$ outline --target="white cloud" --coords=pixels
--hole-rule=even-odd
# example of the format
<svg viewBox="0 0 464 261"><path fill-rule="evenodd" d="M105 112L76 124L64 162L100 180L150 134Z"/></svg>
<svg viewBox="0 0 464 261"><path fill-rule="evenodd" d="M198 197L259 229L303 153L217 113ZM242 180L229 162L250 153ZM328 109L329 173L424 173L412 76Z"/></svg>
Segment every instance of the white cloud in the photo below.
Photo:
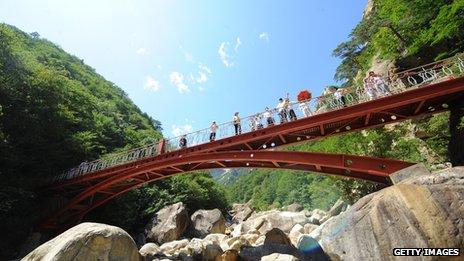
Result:
<svg viewBox="0 0 464 261"><path fill-rule="evenodd" d="M144 55L147 54L147 50L146 49L141 47L142 48L140 48L136 50L136 54L140 55Z"/></svg>
<svg viewBox="0 0 464 261"><path fill-rule="evenodd" d="M219 47L218 52L219 55L221 60L226 67L230 67L233 66L233 62L230 61L230 59L229 55L228 55L226 50L229 45L229 43L227 42L222 42Z"/></svg>
<svg viewBox="0 0 464 261"><path fill-rule="evenodd" d="M239 37L237 37L235 46L234 50L235 49L236 52L237 50L242 44L242 43Z"/></svg>
<svg viewBox="0 0 464 261"><path fill-rule="evenodd" d="M199 76L196 79L197 83L206 83L204 82L208 81L208 77L205 73L201 72L199 72Z"/></svg>
<svg viewBox="0 0 464 261"><path fill-rule="evenodd" d="M203 92L204 92L205 89L201 86L199 86L198 89L198 91Z"/></svg>
<svg viewBox="0 0 464 261"><path fill-rule="evenodd" d="M199 83L204 83L208 81L209 77L212 73L211 69L204 65L200 63L199 66L199 73L198 71L199 76L197 77L196 78L196 82Z"/></svg>
<svg viewBox="0 0 464 261"><path fill-rule="evenodd" d="M158 81L151 76L147 76L145 80L144 90L145 89L155 92L159 91L160 87L161 87L159 81Z"/></svg>
<svg viewBox="0 0 464 261"><path fill-rule="evenodd" d="M261 32L263 33L259 34L259 39L263 40L267 42L269 42L269 36L267 32Z"/></svg>
<svg viewBox="0 0 464 261"><path fill-rule="evenodd" d="M174 136L178 136L192 132L193 128L191 124L187 124L183 125L179 125L181 126L173 125L172 124L172 129L171 131Z"/></svg>
<svg viewBox="0 0 464 261"><path fill-rule="evenodd" d="M209 74L213 73L212 72L211 69L204 65L200 63L199 65L199 69L208 73Z"/></svg>
<svg viewBox="0 0 464 261"><path fill-rule="evenodd" d="M171 72L170 76L169 74L170 81L172 84L176 86L180 94L185 93L190 91L189 87L184 83L184 75L178 72Z"/></svg>

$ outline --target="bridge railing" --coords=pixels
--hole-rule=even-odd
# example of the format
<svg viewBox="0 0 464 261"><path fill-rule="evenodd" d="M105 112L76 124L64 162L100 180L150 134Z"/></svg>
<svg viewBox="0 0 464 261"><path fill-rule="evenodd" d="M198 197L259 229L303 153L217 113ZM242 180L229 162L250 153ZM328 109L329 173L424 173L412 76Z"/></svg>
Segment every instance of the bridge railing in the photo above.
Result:
<svg viewBox="0 0 464 261"><path fill-rule="evenodd" d="M264 111L241 119L240 133L245 133L307 117L355 105L412 89L462 76L464 75L464 55L454 57L428 64L422 66L379 78L374 85L362 86L329 90L324 95L303 101L291 101L287 107L285 116L271 105L268 114ZM55 182L93 173L100 170L119 165L158 155L161 153L162 142L157 142L121 153L109 155L95 161L82 163L74 168L54 177ZM180 136L166 139L164 143L166 152L182 149L179 145L180 138L184 135L188 147L210 142L210 128L206 128ZM218 124L215 140L226 138L236 135L234 123L230 122ZM274 120L271 125L267 119L269 115ZM291 109L296 117L288 117Z"/></svg>

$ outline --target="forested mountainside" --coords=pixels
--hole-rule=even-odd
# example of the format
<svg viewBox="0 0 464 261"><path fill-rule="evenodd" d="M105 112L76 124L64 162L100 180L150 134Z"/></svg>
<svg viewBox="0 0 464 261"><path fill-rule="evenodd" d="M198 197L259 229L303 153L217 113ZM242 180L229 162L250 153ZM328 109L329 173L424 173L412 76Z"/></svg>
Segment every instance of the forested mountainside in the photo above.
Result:
<svg viewBox="0 0 464 261"><path fill-rule="evenodd" d="M367 71L373 70L385 76L390 72L402 70L451 56L464 51L464 0L449 1L445 0L369 0L362 19L352 31L347 41L343 42L334 50L333 55L341 59L334 78L343 86L353 86L360 85ZM290 147L289 150L341 153L388 158L414 162L423 162L430 167L434 164L450 161L447 150L449 137L449 114L445 113L420 120L410 121L380 128L326 139ZM266 209L283 206L296 202L306 207L327 209L340 195L348 201L352 202L369 193L380 188L370 183L331 177L321 177L316 174L304 175L300 172L283 170L264 171L256 170L239 178L228 190L231 202L246 202L250 200L257 209Z"/></svg>
<svg viewBox="0 0 464 261"><path fill-rule="evenodd" d="M3 232L0 238L0 258L13 256L48 207L39 199L38 188L46 178L60 173L84 161L91 161L103 155L153 142L162 138L160 122L143 113L127 96L121 89L98 74L82 60L67 53L58 46L40 37L38 33L28 34L10 25L0 23L0 228ZM198 174L190 183L191 178L181 177L149 186L127 193L91 215L92 220L118 225L130 231L138 219L142 219L166 204L182 200L193 210L201 205L212 204L223 209L227 207L224 192L208 175Z"/></svg>

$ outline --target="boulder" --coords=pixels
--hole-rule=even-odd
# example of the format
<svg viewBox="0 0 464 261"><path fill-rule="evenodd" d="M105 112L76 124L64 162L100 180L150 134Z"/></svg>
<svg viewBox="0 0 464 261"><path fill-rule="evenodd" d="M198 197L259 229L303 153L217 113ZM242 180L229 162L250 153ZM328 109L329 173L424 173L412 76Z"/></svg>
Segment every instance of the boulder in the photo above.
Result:
<svg viewBox="0 0 464 261"><path fill-rule="evenodd" d="M348 206L348 204L340 198L340 199L337 200L328 212L327 215L328 217L332 217L338 215L342 212L346 210Z"/></svg>
<svg viewBox="0 0 464 261"><path fill-rule="evenodd" d="M249 202L245 204L233 204L231 212L232 216L232 220L239 223L245 221L254 213L254 209L251 207L251 203Z"/></svg>
<svg viewBox="0 0 464 261"><path fill-rule="evenodd" d="M191 216L191 220L193 228L193 233L195 237L203 238L204 237L211 233L225 233L225 219L220 210L218 209L211 210L198 210Z"/></svg>
<svg viewBox="0 0 464 261"><path fill-rule="evenodd" d="M141 249L139 251L140 255L144 258L145 261L150 261L154 259L155 259L156 254L160 253L161 252L160 248L157 244L153 243L148 243L144 245L143 245Z"/></svg>
<svg viewBox="0 0 464 261"><path fill-rule="evenodd" d="M323 222L320 221L328 214L324 211L319 209L313 209L315 210L311 211L311 215L309 219L309 223L317 225L319 225Z"/></svg>
<svg viewBox="0 0 464 261"><path fill-rule="evenodd" d="M298 224L296 224L292 229L289 234L288 236L292 244L296 246L300 235L304 234L304 227L302 225Z"/></svg>
<svg viewBox="0 0 464 261"><path fill-rule="evenodd" d="M188 245L189 241L188 239L184 239L182 240L178 240L166 243L160 246L160 251L165 254L172 254L177 251L178 251L182 248L186 247Z"/></svg>
<svg viewBox="0 0 464 261"><path fill-rule="evenodd" d="M308 234L315 230L318 226L310 223L308 223L304 225L304 234Z"/></svg>
<svg viewBox="0 0 464 261"><path fill-rule="evenodd" d="M283 231L277 228L274 228L267 232L265 236L264 245L271 244L291 245L291 241Z"/></svg>
<svg viewBox="0 0 464 261"><path fill-rule="evenodd" d="M204 241L209 241L213 243L219 244L229 238L227 235L221 234L208 234L204 239Z"/></svg>
<svg viewBox="0 0 464 261"><path fill-rule="evenodd" d="M308 256L297 250L294 246L290 245L286 245L270 243L264 245L253 247L243 247L239 253L240 260L245 261L252 261L261 260L262 257L270 255L275 253L282 254L290 255L295 257L301 260L321 260L319 259L312 259L312 256Z"/></svg>
<svg viewBox="0 0 464 261"><path fill-rule="evenodd" d="M278 228L284 232L289 233L292 228L297 224L303 225L309 223L310 219L306 216L304 211L298 212L279 211L275 210L270 210L272 211L267 211L253 214L248 220L242 223L239 231L243 234L249 231L254 229L258 230L260 234L264 234L273 228ZM235 232L238 228L239 224L234 231Z"/></svg>
<svg viewBox="0 0 464 261"><path fill-rule="evenodd" d="M219 245L215 244L209 244L207 245L206 245L202 254L202 260L207 261L214 261L220 257L223 253L223 251Z"/></svg>
<svg viewBox="0 0 464 261"><path fill-rule="evenodd" d="M294 203L286 207L286 211L293 212L299 212L303 210L303 208L300 204L296 203Z"/></svg>
<svg viewBox="0 0 464 261"><path fill-rule="evenodd" d="M226 241L226 245L220 245L225 247L222 248L226 250L233 249L239 251L244 246L250 246L251 244L247 239L245 236L241 235L241 236L231 238Z"/></svg>
<svg viewBox="0 0 464 261"><path fill-rule="evenodd" d="M185 247L185 248L187 251L188 255L195 257L197 257L201 256L202 253L204 248L204 244L202 240L197 238L193 238Z"/></svg>
<svg viewBox="0 0 464 261"><path fill-rule="evenodd" d="M234 250L227 250L217 259L220 261L237 261L238 259L238 251Z"/></svg>
<svg viewBox="0 0 464 261"><path fill-rule="evenodd" d="M264 236L266 235L261 235L261 237L260 235L254 243L254 247L255 246L263 245L266 237Z"/></svg>
<svg viewBox="0 0 464 261"><path fill-rule="evenodd" d="M147 226L146 233L147 231L147 239L161 244L164 243L179 239L184 232L187 227L189 223L189 219L185 205L181 202L174 204L166 207L157 212L155 216Z"/></svg>
<svg viewBox="0 0 464 261"><path fill-rule="evenodd" d="M291 255L286 254L274 253L273 254L265 256L264 256L259 260L264 261L296 261L301 260Z"/></svg>
<svg viewBox="0 0 464 261"><path fill-rule="evenodd" d="M95 223L81 223L41 245L21 260L74 260L78 261L91 260L128 260L139 261L139 253L136 244L129 234L120 228L103 224Z"/></svg>
<svg viewBox="0 0 464 261"><path fill-rule="evenodd" d="M393 259L392 248L411 247L425 248L429 247L464 248L464 167L457 167L428 175L414 176L385 189L363 197L345 212L328 220L324 225L312 232L326 253L334 260L386 260Z"/></svg>

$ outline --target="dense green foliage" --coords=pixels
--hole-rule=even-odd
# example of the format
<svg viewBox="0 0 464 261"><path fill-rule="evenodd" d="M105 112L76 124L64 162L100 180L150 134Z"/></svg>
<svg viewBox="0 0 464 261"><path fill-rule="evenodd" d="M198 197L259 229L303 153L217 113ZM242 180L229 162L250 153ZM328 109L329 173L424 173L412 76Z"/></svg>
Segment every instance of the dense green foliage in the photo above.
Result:
<svg viewBox="0 0 464 261"><path fill-rule="evenodd" d="M176 176L165 180L158 181L153 184L147 185L137 190L132 191L126 195L119 197L98 209L95 213L90 214L86 219L93 220L97 219L101 222L118 226L130 232L135 233L143 229L150 218L159 210L165 206L179 202L186 204L190 214L199 209L212 209L217 208L225 213L229 207L224 188L211 178L210 174L202 173L190 173L182 175Z"/></svg>
<svg viewBox="0 0 464 261"><path fill-rule="evenodd" d="M230 202L247 202L252 200L253 206L259 210L266 210L272 208L278 208L286 206L296 202L309 209L318 208L323 209L327 209L338 199L339 195L338 191L333 188L333 184L328 177L296 171L276 170L256 170L240 177L233 185L229 187Z"/></svg>
<svg viewBox="0 0 464 261"><path fill-rule="evenodd" d="M14 257L19 247L48 208L36 192L38 187L48 177L70 168L85 160L90 161L108 153L112 153L159 140L162 136L160 123L139 110L121 89L103 78L81 60L68 54L51 42L40 38L37 32L29 35L9 25L0 24L0 224L0 228L3 232L0 238L0 258ZM103 208L97 208L89 218L94 221L118 225L130 231L151 214L167 204L183 200L192 212L201 207L216 207L225 210L227 206L224 190L208 175L197 174L177 177L132 191L122 195Z"/></svg>
<svg viewBox="0 0 464 261"><path fill-rule="evenodd" d="M371 66L372 58L377 55L381 58L395 60L401 68L412 67L435 60L448 57L464 50L464 0L375 0L373 10L367 15L362 20L351 32L349 40L339 45L334 51L334 55L342 59L334 78L347 84L352 84L359 72L364 72Z"/></svg>

